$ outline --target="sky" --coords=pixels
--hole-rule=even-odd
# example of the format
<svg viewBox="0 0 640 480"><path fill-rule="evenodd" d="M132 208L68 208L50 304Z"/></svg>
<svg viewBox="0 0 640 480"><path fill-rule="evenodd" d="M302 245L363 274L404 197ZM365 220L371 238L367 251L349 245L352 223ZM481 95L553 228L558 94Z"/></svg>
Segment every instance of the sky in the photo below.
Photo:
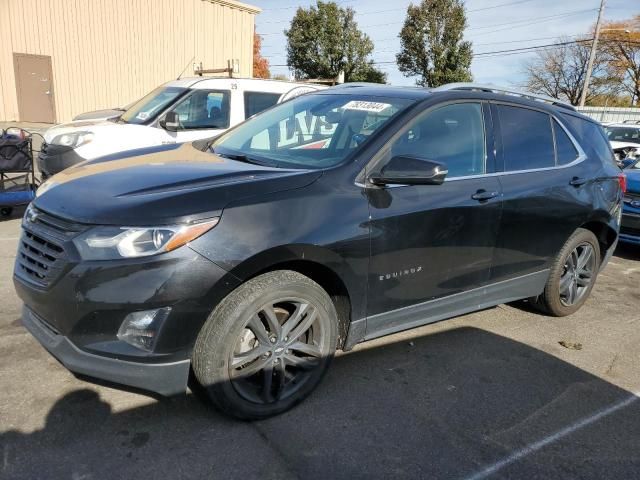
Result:
<svg viewBox="0 0 640 480"><path fill-rule="evenodd" d="M475 56L471 68L475 82L511 86L521 85L523 78L523 65L527 60L536 57L534 52L506 52L484 55L479 54L550 44L556 42L560 36L572 37L586 34L596 22L600 0L465 0L468 25L465 34L465 39L472 41ZM340 6L354 8L359 28L373 40L375 47L372 57L377 67L388 74L388 82L395 85L415 85L415 77L405 77L395 66L395 57L400 45L398 34L402 26L410 0L336 0ZM250 4L260 7L263 11L256 18L257 32L263 36L262 54L270 61L272 74L290 74L286 59L286 38L282 31L288 28L297 8L316 4L314 0L246 0ZM640 0L607 0L603 20L608 21L630 18L635 14L640 14Z"/></svg>

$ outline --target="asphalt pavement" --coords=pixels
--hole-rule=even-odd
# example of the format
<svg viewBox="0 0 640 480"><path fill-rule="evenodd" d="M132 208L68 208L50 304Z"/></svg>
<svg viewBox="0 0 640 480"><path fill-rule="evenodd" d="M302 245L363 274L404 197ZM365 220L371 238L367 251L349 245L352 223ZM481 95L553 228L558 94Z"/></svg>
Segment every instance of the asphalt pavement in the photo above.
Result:
<svg viewBox="0 0 640 480"><path fill-rule="evenodd" d="M286 414L264 421L249 423L226 418L191 394L164 399L119 390L73 377L20 326L20 304L13 288L11 275L19 231L19 218L0 223L0 479L202 478L219 479L296 479L385 478L464 479L499 478L627 479L640 477L640 248L622 247L601 275L589 301L578 313L566 318L549 318L528 310L525 305L505 305L363 344L350 353L338 356L318 390L305 402Z"/></svg>

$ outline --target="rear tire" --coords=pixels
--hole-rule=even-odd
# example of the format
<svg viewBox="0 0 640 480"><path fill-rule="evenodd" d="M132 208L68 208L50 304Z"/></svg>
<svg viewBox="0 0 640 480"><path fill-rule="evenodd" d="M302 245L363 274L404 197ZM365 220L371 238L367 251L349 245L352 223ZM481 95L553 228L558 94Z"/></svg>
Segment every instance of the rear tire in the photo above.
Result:
<svg viewBox="0 0 640 480"><path fill-rule="evenodd" d="M286 411L305 399L320 382L335 352L337 341L337 316L333 303L327 294L318 284L307 277L294 271L281 270L267 273L251 279L226 297L213 311L199 333L192 357L193 372L209 398L217 408L230 415L245 420L263 419Z"/></svg>
<svg viewBox="0 0 640 480"><path fill-rule="evenodd" d="M549 277L543 292L532 304L547 314L558 317L566 316L574 313L583 305L589 296L596 280L600 265L600 247L597 239L591 231L579 227L567 241L556 257L552 265Z"/></svg>

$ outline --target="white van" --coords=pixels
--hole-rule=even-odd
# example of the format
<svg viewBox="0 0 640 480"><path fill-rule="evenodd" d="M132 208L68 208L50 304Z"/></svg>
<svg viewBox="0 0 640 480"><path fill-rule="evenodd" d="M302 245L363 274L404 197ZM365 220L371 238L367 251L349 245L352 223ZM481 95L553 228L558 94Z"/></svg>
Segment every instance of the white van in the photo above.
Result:
<svg viewBox="0 0 640 480"><path fill-rule="evenodd" d="M275 104L305 93L325 88L324 86L271 80L197 77L168 82L154 90L114 118L93 120L80 120L52 127L44 135L45 141L38 156L38 167L44 179L80 162L124 151L172 143L181 143L215 136Z"/></svg>

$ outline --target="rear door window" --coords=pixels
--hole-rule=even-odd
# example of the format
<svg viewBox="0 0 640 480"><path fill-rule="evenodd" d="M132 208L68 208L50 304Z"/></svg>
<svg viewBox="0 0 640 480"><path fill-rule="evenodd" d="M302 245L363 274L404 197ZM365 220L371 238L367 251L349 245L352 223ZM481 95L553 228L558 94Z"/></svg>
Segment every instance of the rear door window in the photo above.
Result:
<svg viewBox="0 0 640 480"><path fill-rule="evenodd" d="M282 94L276 93L254 92L244 92L245 118L246 119L271 107L277 103L281 95Z"/></svg>
<svg viewBox="0 0 640 480"><path fill-rule="evenodd" d="M555 166L555 154L553 136L551 128L551 120L548 114L534 110L519 107L503 105L496 105L500 124L504 171L517 171L551 167Z"/></svg>
<svg viewBox="0 0 640 480"><path fill-rule="evenodd" d="M576 160L579 154L570 138L559 123L555 120L553 120L553 125L555 137L556 145L557 165L566 165Z"/></svg>

